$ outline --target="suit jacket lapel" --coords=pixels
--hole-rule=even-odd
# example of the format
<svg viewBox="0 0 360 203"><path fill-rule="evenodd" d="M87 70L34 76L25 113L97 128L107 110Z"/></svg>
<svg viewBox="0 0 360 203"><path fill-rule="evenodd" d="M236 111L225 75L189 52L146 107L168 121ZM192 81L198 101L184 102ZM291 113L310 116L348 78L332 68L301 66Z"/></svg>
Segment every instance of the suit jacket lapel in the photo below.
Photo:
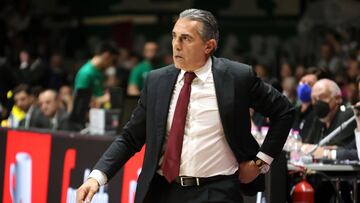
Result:
<svg viewBox="0 0 360 203"><path fill-rule="evenodd" d="M217 59L218 58L213 57L213 63L212 67L215 89L216 95L220 116L224 131L225 135L229 136L229 135L233 134L234 124L234 114L233 116L234 108L234 82L233 78L229 72L227 67L224 63Z"/></svg>
<svg viewBox="0 0 360 203"><path fill-rule="evenodd" d="M232 76L228 71L228 67L223 63L214 57L212 58L213 62L212 69L214 80L215 89L218 105L221 120L224 130L225 135L233 134L234 124L234 81ZM165 138L168 113L172 95L175 84L180 70L174 67L169 69L166 74L162 75L159 79L159 84L157 89L156 104L156 123L157 129L156 144L159 146L162 146L164 136ZM158 147L159 151L162 147Z"/></svg>
<svg viewBox="0 0 360 203"><path fill-rule="evenodd" d="M175 68L175 66L172 68L168 69L168 71L163 75L159 78L159 84L157 89L156 100L157 98L155 110L156 114L156 124L157 128L156 135L156 144L158 144L158 151L158 155L160 151L163 141L164 138L166 134L166 130L168 114L170 103L172 96L173 90L180 70Z"/></svg>

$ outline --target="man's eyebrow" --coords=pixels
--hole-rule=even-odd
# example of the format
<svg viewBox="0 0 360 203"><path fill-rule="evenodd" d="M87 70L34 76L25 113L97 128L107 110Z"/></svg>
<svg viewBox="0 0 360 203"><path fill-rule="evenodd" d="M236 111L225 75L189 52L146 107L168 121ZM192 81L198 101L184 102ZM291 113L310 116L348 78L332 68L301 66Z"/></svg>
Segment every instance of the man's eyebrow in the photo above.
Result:
<svg viewBox="0 0 360 203"><path fill-rule="evenodd" d="M178 36L183 37L188 37L192 39L195 37L193 37L189 34L183 33ZM173 31L172 33L173 37L175 35L176 37L176 32Z"/></svg>

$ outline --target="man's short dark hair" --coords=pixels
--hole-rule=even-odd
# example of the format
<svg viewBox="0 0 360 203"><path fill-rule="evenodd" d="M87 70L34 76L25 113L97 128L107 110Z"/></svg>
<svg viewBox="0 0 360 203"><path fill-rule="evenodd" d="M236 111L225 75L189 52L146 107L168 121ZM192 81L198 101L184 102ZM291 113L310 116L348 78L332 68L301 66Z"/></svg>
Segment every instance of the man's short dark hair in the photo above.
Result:
<svg viewBox="0 0 360 203"><path fill-rule="evenodd" d="M95 54L98 55L103 54L105 52L109 52L114 55L118 55L119 53L119 49L117 45L112 41L105 41L100 43L96 46L95 50Z"/></svg>
<svg viewBox="0 0 360 203"><path fill-rule="evenodd" d="M306 71L305 75L312 74L313 74L317 77L317 81L318 80L326 78L331 78L331 74L325 69L321 67L309 67Z"/></svg>
<svg viewBox="0 0 360 203"><path fill-rule="evenodd" d="M13 91L14 96L15 95L21 92L25 92L26 94L30 95L32 94L30 86L26 84L21 84L16 87L15 88Z"/></svg>

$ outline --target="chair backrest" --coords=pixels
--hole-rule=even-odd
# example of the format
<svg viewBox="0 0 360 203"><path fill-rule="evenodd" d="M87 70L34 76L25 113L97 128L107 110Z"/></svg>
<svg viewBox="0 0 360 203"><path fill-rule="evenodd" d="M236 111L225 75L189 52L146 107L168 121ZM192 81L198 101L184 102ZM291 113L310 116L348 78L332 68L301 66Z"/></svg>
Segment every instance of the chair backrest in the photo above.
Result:
<svg viewBox="0 0 360 203"><path fill-rule="evenodd" d="M78 89L76 90L75 90L73 102L73 108L70 114L69 119L70 121L82 124L84 124L86 119L86 115L90 108L90 105L92 93L90 89Z"/></svg>
<svg viewBox="0 0 360 203"><path fill-rule="evenodd" d="M122 109L123 107L124 102L124 98L123 89L120 87L112 87L109 89L110 93L110 98L111 108L114 109Z"/></svg>

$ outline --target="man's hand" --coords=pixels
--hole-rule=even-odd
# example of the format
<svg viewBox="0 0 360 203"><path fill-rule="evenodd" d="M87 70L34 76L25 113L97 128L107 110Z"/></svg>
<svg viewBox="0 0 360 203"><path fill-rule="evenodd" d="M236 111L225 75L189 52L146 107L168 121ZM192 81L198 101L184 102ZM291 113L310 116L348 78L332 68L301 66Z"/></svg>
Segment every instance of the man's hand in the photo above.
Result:
<svg viewBox="0 0 360 203"><path fill-rule="evenodd" d="M76 193L76 203L81 203L85 202L86 203L90 203L93 197L98 190L99 188L99 183L93 178L89 178L88 180L79 187Z"/></svg>
<svg viewBox="0 0 360 203"><path fill-rule="evenodd" d="M316 159L318 159L329 158L324 156L326 155L324 154L325 150L323 147L319 147L313 152L313 157Z"/></svg>
<svg viewBox="0 0 360 203"><path fill-rule="evenodd" d="M253 181L260 173L260 171L258 167L253 160L251 160L249 161L243 162L239 164L239 179L241 183L249 183Z"/></svg>
<svg viewBox="0 0 360 203"><path fill-rule="evenodd" d="M109 92L107 90L104 95L99 97L93 97L91 101L90 107L93 108L101 108L105 103L110 102L111 96Z"/></svg>
<svg viewBox="0 0 360 203"><path fill-rule="evenodd" d="M305 154L310 154L314 156L315 158L319 158L319 156L323 154L323 149L324 151L323 147L317 146L313 144L302 144L301 149L301 151Z"/></svg>
<svg viewBox="0 0 360 203"><path fill-rule="evenodd" d="M330 146L317 147L315 151L312 154L315 159L322 159L326 158L327 159L331 159L331 150L336 150L338 146L332 145ZM311 144L303 144L302 148L300 149L306 154L307 154L312 151L315 147L315 145Z"/></svg>

